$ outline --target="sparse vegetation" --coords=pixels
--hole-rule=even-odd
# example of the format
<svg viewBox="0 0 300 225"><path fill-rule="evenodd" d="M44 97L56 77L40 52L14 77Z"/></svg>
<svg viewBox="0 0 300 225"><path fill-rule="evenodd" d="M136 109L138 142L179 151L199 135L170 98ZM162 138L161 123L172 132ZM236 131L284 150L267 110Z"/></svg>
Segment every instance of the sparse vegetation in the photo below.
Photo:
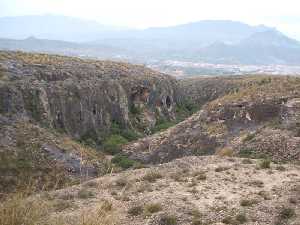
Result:
<svg viewBox="0 0 300 225"><path fill-rule="evenodd" d="M138 163L136 162L133 160L132 160L125 156L120 154L118 154L112 158L111 162L124 169L127 169L134 166L134 165Z"/></svg>
<svg viewBox="0 0 300 225"><path fill-rule="evenodd" d="M24 198L27 197L22 194L24 193L19 193L12 196L5 201L0 203L0 225L36 225L43 217L47 215L49 208L49 203L39 198L30 200Z"/></svg>
<svg viewBox="0 0 300 225"><path fill-rule="evenodd" d="M62 200L63 199L58 199L54 201L53 206L55 210L60 212L61 211L65 210L69 208L71 208L72 204L70 201Z"/></svg>
<svg viewBox="0 0 300 225"><path fill-rule="evenodd" d="M79 190L78 193L78 198L85 199L94 197L96 195L91 191L87 189L83 188Z"/></svg>
<svg viewBox="0 0 300 225"><path fill-rule="evenodd" d="M171 215L164 215L160 218L159 223L159 225L175 225L179 224L177 222L177 218L175 216Z"/></svg>
<svg viewBox="0 0 300 225"><path fill-rule="evenodd" d="M123 188L124 187L128 185L128 178L126 177L122 177L118 178L115 182L116 186L119 187Z"/></svg>
<svg viewBox="0 0 300 225"><path fill-rule="evenodd" d="M245 158L247 159L243 159L242 162L244 164L252 164L253 163L251 159Z"/></svg>
<svg viewBox="0 0 300 225"><path fill-rule="evenodd" d="M151 204L147 204L145 207L145 214L151 214L156 213L162 210L162 205L159 203L149 203Z"/></svg>
<svg viewBox="0 0 300 225"><path fill-rule="evenodd" d="M250 133L248 134L244 137L242 141L244 142L248 142L254 139L255 135L255 133Z"/></svg>
<svg viewBox="0 0 300 225"><path fill-rule="evenodd" d="M175 125L175 122L170 121L163 119L159 119L156 123L154 128L152 129L152 133L156 133L167 129Z"/></svg>
<svg viewBox="0 0 300 225"><path fill-rule="evenodd" d="M216 168L215 167L215 172L221 172L231 169L228 167L224 166L220 166Z"/></svg>
<svg viewBox="0 0 300 225"><path fill-rule="evenodd" d="M120 135L115 135L117 134L109 136L103 143L104 151L107 153L114 155L121 152L121 146L128 143L128 140L122 136Z"/></svg>
<svg viewBox="0 0 300 225"><path fill-rule="evenodd" d="M224 148L218 151L217 154L218 155L222 157L226 157L224 156L228 157L232 157L234 153L232 148L227 148L229 147L225 148Z"/></svg>
<svg viewBox="0 0 300 225"><path fill-rule="evenodd" d="M145 181L147 181L151 183L155 182L156 180L162 178L161 172L160 174L158 171L152 171L154 170L150 171L144 175L142 179Z"/></svg>
<svg viewBox="0 0 300 225"><path fill-rule="evenodd" d="M143 207L140 205L135 205L137 206L133 206L128 210L128 214L130 214L132 216L137 216L142 214L143 212Z"/></svg>
<svg viewBox="0 0 300 225"><path fill-rule="evenodd" d="M261 169L269 169L271 166L271 160L267 159L264 159L260 161L259 166Z"/></svg>
<svg viewBox="0 0 300 225"><path fill-rule="evenodd" d="M250 207L258 203L259 202L255 199L243 199L240 201L240 205L244 207Z"/></svg>
<svg viewBox="0 0 300 225"><path fill-rule="evenodd" d="M285 207L283 208L282 208L279 214L279 218L284 220L292 218L294 215L295 217L295 210L293 208Z"/></svg>
<svg viewBox="0 0 300 225"><path fill-rule="evenodd" d="M12 71L3 75L0 67L0 81L5 98L0 99L0 181L0 225L94 225L143 224L175 225L185 223L195 225L214 224L220 222L233 225L251 223L271 224L277 219L280 225L296 221L299 189L297 185L298 165L288 162L292 159L298 159L297 148L299 140L294 136L297 130L300 78L253 76L223 78L203 78L203 89L200 96L185 94L191 98L185 102L185 96L177 96L175 81L158 84L170 78L161 74L153 73L146 69L130 68L128 64L68 58L64 57L22 53L8 53L5 57L14 60L4 67ZM137 143L128 143L150 133L155 120L158 120L152 132L165 130L196 111L198 106L202 109L179 125L166 132L147 137ZM133 157L148 163L149 168L141 168L141 164L129 158ZM97 82L105 76L105 85L113 85L106 88ZM288 161L286 165L276 164L276 158ZM29 76L20 76L24 66ZM65 131L77 138L77 142L68 136ZM78 71L68 69L79 64ZM282 123L282 111L288 115ZM126 154L120 151L127 143ZM7 84L11 85L9 92L5 89ZM21 122L24 114L27 122ZM10 104L6 103L12 99L17 99ZM144 81L143 70L147 71ZM237 154L245 159L235 158ZM105 95L104 101L98 99ZM6 83L6 76L11 77ZM35 70L30 74L32 66ZM51 68L44 71L45 66ZM23 195L17 196L21 190ZM13 196L9 192L18 193ZM297 107L290 107L295 103Z"/></svg>
<svg viewBox="0 0 300 225"><path fill-rule="evenodd" d="M239 224L242 224L247 222L247 218L245 214L246 213L240 213L236 215L236 218L235 216L236 222L237 220Z"/></svg>

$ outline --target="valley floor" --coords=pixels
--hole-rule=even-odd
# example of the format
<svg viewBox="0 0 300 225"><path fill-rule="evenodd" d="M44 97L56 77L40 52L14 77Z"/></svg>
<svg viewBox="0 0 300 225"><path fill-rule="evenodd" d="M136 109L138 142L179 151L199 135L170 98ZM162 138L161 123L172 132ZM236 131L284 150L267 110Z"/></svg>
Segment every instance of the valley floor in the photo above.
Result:
<svg viewBox="0 0 300 225"><path fill-rule="evenodd" d="M42 218L37 224L87 224L91 225L116 224L132 225L153 224L167 225L178 224L257 224L261 225L272 224L284 224L299 225L300 219L300 166L289 164L269 164L264 160L245 159L232 157L210 156L197 157L193 156L178 159L168 163L141 169L131 170L115 174L113 173L87 182L80 185L53 192L43 193L34 201L45 201L49 206L46 217Z"/></svg>

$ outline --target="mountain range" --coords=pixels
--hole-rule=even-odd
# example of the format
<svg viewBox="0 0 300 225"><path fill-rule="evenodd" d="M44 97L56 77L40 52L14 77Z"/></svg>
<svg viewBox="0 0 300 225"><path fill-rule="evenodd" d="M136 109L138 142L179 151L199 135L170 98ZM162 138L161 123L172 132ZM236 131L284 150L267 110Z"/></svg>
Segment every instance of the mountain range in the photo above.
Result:
<svg viewBox="0 0 300 225"><path fill-rule="evenodd" d="M300 65L300 43L296 40L290 38L274 28L262 25L252 26L240 22L221 20L208 20L168 27L140 29L132 29L108 26L103 25L96 22L62 16L47 15L43 16L29 16L0 18L0 49L32 51L70 55L95 57L126 60L133 62L147 63L153 61L161 60L198 61L212 63L237 64L283 64Z"/></svg>

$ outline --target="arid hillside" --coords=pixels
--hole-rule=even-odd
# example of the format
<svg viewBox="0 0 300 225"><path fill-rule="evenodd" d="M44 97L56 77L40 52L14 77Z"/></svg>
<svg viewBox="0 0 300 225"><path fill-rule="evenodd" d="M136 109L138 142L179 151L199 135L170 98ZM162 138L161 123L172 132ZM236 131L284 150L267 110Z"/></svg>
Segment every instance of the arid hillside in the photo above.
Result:
<svg viewBox="0 0 300 225"><path fill-rule="evenodd" d="M236 224L257 225L300 225L300 78L289 76L234 76L195 78L180 80L137 65L107 61L88 60L52 55L1 51L0 57L0 225L213 225Z"/></svg>
<svg viewBox="0 0 300 225"><path fill-rule="evenodd" d="M208 78L208 82L204 78L194 81L183 81L187 93L193 93L191 99L197 104L203 104L207 91L203 93L201 89L196 87L197 81L200 87L203 82L210 85L212 89L211 92L218 93L218 97L212 97L213 101L207 101L200 110L190 117L173 127L161 133L139 140L124 147L124 151L132 158L148 163L156 163L167 162L175 158L191 155L209 155L219 152L232 152L233 155L238 155L258 157L268 157L278 161L300 161L300 139L299 135L300 109L300 80L298 77L278 76L248 76L250 77L224 78ZM220 90L223 84L226 88L230 84L228 89Z"/></svg>

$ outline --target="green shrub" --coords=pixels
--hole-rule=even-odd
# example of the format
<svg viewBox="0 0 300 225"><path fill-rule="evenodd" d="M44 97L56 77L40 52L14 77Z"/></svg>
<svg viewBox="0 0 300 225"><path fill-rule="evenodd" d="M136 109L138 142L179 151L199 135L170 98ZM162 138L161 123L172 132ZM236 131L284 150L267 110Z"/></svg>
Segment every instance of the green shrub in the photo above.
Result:
<svg viewBox="0 0 300 225"><path fill-rule="evenodd" d="M128 140L129 141L133 141L138 139L141 138L141 135L138 134L132 130L122 130L121 132L121 136L122 136Z"/></svg>
<svg viewBox="0 0 300 225"><path fill-rule="evenodd" d="M85 189L82 189L78 191L78 197L82 199L84 199L91 198L95 196L93 192L90 191Z"/></svg>
<svg viewBox="0 0 300 225"><path fill-rule="evenodd" d="M260 161L259 166L261 169L266 169L270 168L271 162L269 159L262 159L264 160Z"/></svg>
<svg viewBox="0 0 300 225"><path fill-rule="evenodd" d="M120 188L124 187L128 185L128 181L126 177L122 177L118 179L117 179L115 184L117 185L115 186L122 187Z"/></svg>
<svg viewBox="0 0 300 225"><path fill-rule="evenodd" d="M142 113L141 109L138 107L137 107L133 104L132 104L129 110L131 114L136 115L138 115Z"/></svg>
<svg viewBox="0 0 300 225"><path fill-rule="evenodd" d="M222 219L222 223L227 224L234 224L235 221L234 220L231 216L226 216L226 217Z"/></svg>
<svg viewBox="0 0 300 225"><path fill-rule="evenodd" d="M239 151L239 156L245 158L261 159L268 158L264 153L259 153L255 151L257 150L249 148L244 148Z"/></svg>
<svg viewBox="0 0 300 225"><path fill-rule="evenodd" d="M158 212L162 210L162 208L161 204L157 203L152 203L148 205L146 205L145 209L145 213L148 214L152 214Z"/></svg>
<svg viewBox="0 0 300 225"><path fill-rule="evenodd" d="M135 161L130 159L127 157L120 154L118 154L112 158L111 162L124 169L127 169L135 165L136 162Z"/></svg>
<svg viewBox="0 0 300 225"><path fill-rule="evenodd" d="M220 166L216 168L215 167L215 172L222 172L230 169L230 167Z"/></svg>
<svg viewBox="0 0 300 225"><path fill-rule="evenodd" d="M178 224L177 222L177 218L175 216L171 215L163 215L160 219L159 221L159 225L174 225Z"/></svg>
<svg viewBox="0 0 300 225"><path fill-rule="evenodd" d="M256 158L252 156L254 155L254 150L252 149L246 148L244 148L239 151L239 155L240 157L249 158Z"/></svg>
<svg viewBox="0 0 300 225"><path fill-rule="evenodd" d="M258 203L258 201L254 199L244 199L240 201L240 205L244 207L249 207Z"/></svg>
<svg viewBox="0 0 300 225"><path fill-rule="evenodd" d="M162 178L162 176L159 172L155 171L152 171L148 172L148 173L144 175L142 179L145 181L151 182L152 183L156 181L158 179Z"/></svg>
<svg viewBox="0 0 300 225"><path fill-rule="evenodd" d="M280 211L279 216L281 219L288 219L292 218L295 214L295 210L291 208L284 208Z"/></svg>
<svg viewBox="0 0 300 225"><path fill-rule="evenodd" d="M143 213L143 207L139 205L131 207L128 211L128 215L129 214L133 216L137 216Z"/></svg>
<svg viewBox="0 0 300 225"><path fill-rule="evenodd" d="M167 129L175 125L175 123L171 121L163 120L165 119L161 119L159 120L158 120L155 126L152 130L152 133L154 133L162 131Z"/></svg>
<svg viewBox="0 0 300 225"><path fill-rule="evenodd" d="M129 142L128 141L128 140L122 136L120 135L111 135L105 140L103 144L104 150L106 152L113 155L119 153L121 150L121 146Z"/></svg>
<svg viewBox="0 0 300 225"><path fill-rule="evenodd" d="M247 218L245 214L244 213L241 213L237 214L235 218L237 222L238 220L239 224L243 224L243 223L247 222Z"/></svg>

